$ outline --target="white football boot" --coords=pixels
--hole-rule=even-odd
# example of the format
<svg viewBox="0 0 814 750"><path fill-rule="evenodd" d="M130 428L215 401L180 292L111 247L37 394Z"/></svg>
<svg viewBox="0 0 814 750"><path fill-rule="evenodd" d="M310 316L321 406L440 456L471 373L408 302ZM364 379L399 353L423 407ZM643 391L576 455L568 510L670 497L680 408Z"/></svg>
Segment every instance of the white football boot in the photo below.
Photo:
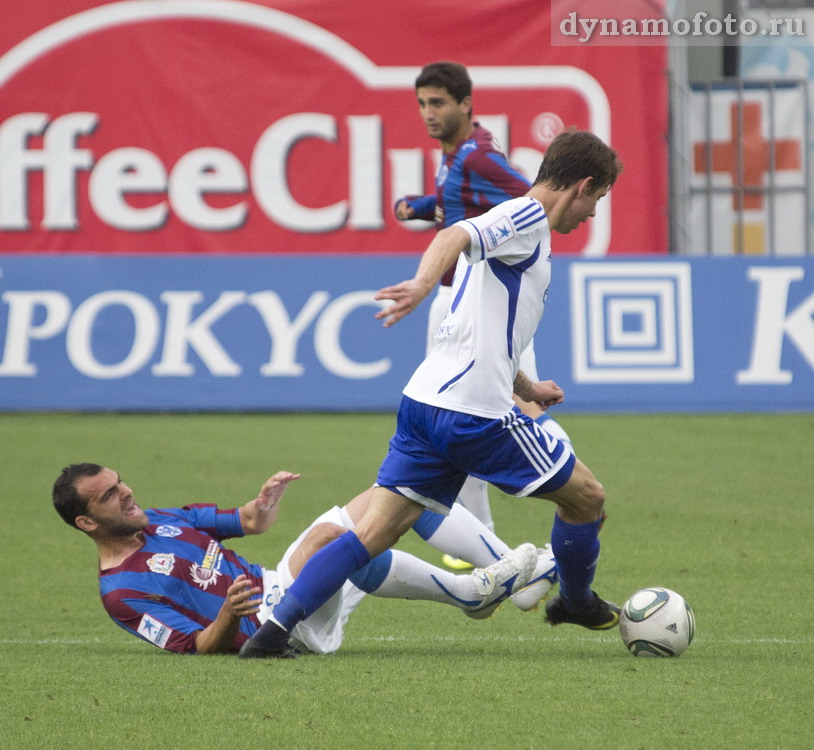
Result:
<svg viewBox="0 0 814 750"><path fill-rule="evenodd" d="M525 543L505 555L499 560L488 567L475 569L470 575L473 577L478 594L483 597L483 603L475 609L464 610L465 614L474 619L485 619L491 616L499 607L503 601L515 591L519 591L528 584L538 562L538 551L532 543Z"/></svg>
<svg viewBox="0 0 814 750"><path fill-rule="evenodd" d="M551 546L548 544L537 550L538 556L536 567L527 585L511 596L512 601L521 611L533 611L538 609L539 604L547 598L551 590L558 582L556 563Z"/></svg>

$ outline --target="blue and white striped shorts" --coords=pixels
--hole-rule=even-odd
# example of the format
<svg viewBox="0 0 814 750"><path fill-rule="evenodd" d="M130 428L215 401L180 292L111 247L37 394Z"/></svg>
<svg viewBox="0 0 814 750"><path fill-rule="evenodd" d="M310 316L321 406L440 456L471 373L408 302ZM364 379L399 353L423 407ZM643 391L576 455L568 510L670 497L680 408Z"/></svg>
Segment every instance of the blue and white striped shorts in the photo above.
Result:
<svg viewBox="0 0 814 750"><path fill-rule="evenodd" d="M471 475L489 482L508 494L519 497L543 494L559 489L569 480L576 460L571 446L556 439L515 407L500 419L485 418L439 408L415 401L405 396L400 405L395 436L391 437L389 450L379 471L376 484L401 494L437 512L446 514L454 502L467 476Z"/></svg>

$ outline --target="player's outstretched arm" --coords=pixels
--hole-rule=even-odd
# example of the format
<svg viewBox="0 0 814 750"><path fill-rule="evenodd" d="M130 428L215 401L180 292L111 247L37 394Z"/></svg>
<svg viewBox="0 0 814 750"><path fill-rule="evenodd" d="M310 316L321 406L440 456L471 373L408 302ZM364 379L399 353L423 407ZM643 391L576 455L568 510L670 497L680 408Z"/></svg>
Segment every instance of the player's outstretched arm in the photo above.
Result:
<svg viewBox="0 0 814 750"><path fill-rule="evenodd" d="M279 510L279 504L290 482L300 478L301 474L296 474L286 471L278 471L263 484L256 498L250 501L239 509L240 519L244 534L248 535L264 533L276 520Z"/></svg>
<svg viewBox="0 0 814 750"><path fill-rule="evenodd" d="M438 232L423 255L414 278L395 285L382 288L375 296L376 300L390 299L394 303L375 314L376 319L383 320L384 327L390 327L414 310L420 303L435 287L446 270L456 262L458 257L470 245L470 235L463 229L454 225Z"/></svg>

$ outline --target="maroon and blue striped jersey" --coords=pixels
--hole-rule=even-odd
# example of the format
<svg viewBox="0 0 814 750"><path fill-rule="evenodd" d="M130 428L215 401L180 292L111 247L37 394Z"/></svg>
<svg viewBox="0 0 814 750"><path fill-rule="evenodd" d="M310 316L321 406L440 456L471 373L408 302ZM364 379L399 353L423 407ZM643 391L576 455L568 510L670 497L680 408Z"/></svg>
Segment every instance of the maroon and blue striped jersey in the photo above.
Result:
<svg viewBox="0 0 814 750"><path fill-rule="evenodd" d="M510 166L491 133L476 122L473 134L452 152L444 154L436 175L436 192L435 196L409 197L408 201L415 211L415 218L434 221L438 230L451 226L461 220L478 216L507 200L525 195L530 188L530 184L526 177ZM441 282L450 285L452 272Z"/></svg>
<svg viewBox="0 0 814 750"><path fill-rule="evenodd" d="M145 510L149 523L143 531L144 545L117 567L99 571L100 592L104 608L119 627L166 650L182 653L195 653L195 633L207 627L216 617L225 600L227 590L237 576L243 573L249 577L252 586L263 586L263 567L253 564L220 544L224 539L244 536L238 509L222 510L211 504L196 504L178 508ZM259 621L253 616L243 618L234 646L235 651L259 626Z"/></svg>
<svg viewBox="0 0 814 750"><path fill-rule="evenodd" d="M461 220L481 215L495 206L507 200L525 195L531 185L526 178L510 166L504 154L499 149L491 133L475 122L475 129L470 138L463 142L451 153L444 155L436 177L436 196L435 219L439 228L445 228Z"/></svg>

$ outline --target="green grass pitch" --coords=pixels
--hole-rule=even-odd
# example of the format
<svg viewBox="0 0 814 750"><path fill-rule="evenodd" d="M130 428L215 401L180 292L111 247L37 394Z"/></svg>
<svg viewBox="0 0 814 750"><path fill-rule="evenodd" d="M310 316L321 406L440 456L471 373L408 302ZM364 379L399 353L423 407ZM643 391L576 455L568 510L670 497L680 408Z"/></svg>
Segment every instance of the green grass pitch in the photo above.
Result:
<svg viewBox="0 0 814 750"><path fill-rule="evenodd" d="M246 748L540 748L793 750L813 747L810 713L814 691L814 611L812 577L814 526L814 415L559 415L582 458L606 486L608 517L595 587L620 605L634 590L654 584L676 589L692 604L697 618L697 638L683 657L667 660L635 659L626 652L617 632L593 633L571 626L549 627L538 613L523 613L507 605L484 623L441 605L367 598L351 618L342 651L329 657L306 657L290 662L244 662L229 656L185 657L167 654L114 627L98 601L95 551L89 539L64 525L50 506L50 486L63 465L88 459L118 469L144 507L212 500L228 508L251 499L264 479L278 468L302 472L303 478L289 489L278 524L264 536L234 541L232 547L256 562L274 566L288 543L325 507L342 503L373 481L395 421L391 414L275 415L23 415L0 415L0 530L2 605L0 612L0 744L12 750ZM492 502L498 532L511 544L547 541L554 507L545 501L516 500L494 491ZM399 546L436 563L438 554L411 534Z"/></svg>

